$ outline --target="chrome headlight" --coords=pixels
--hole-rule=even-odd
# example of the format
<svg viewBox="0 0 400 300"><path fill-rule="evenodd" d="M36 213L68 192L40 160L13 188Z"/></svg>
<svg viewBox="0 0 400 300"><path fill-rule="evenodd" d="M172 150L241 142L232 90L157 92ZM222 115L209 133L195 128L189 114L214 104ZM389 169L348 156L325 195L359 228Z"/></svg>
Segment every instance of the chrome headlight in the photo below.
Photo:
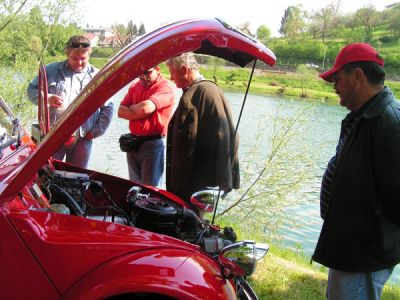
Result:
<svg viewBox="0 0 400 300"><path fill-rule="evenodd" d="M224 269L224 273L227 277L231 275L242 276L249 276L253 274L255 270L256 266L256 261L264 257L268 251L270 247L266 244L257 244L253 241L241 241L236 243L229 245L223 248L220 252L218 258L220 263Z"/></svg>
<svg viewBox="0 0 400 300"><path fill-rule="evenodd" d="M213 212L215 205L216 200L218 196L218 190L216 189L209 188L209 189L196 192L191 196L190 201L195 206L202 211L207 212Z"/></svg>

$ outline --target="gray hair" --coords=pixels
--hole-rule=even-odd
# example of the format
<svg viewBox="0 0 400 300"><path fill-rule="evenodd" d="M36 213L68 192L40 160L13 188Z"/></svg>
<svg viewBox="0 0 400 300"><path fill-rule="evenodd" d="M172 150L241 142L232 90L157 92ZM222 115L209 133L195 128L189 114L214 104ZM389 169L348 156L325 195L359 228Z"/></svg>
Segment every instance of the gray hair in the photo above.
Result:
<svg viewBox="0 0 400 300"><path fill-rule="evenodd" d="M171 65L175 68L177 68L181 67L185 65L189 67L190 69L195 71L199 70L199 64L198 64L194 55L193 52L187 52L173 58L169 59L165 62L168 66Z"/></svg>

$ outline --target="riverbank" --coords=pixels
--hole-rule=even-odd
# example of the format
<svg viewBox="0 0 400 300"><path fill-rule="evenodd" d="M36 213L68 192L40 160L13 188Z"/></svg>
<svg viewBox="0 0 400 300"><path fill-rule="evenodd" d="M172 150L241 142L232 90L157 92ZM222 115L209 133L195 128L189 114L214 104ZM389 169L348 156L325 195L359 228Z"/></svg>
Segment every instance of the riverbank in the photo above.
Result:
<svg viewBox="0 0 400 300"><path fill-rule="evenodd" d="M287 72L263 71L257 70L254 75L250 87L252 93L287 96L289 97L302 98L306 100L315 100L327 102L338 102L338 95L334 92L333 85L326 82L318 77L318 72L311 70L305 73L297 72L298 73ZM250 69L242 69L238 68L233 70L221 68L216 71L209 67L203 67L202 71L206 78L214 78L221 87L225 89L237 91L245 91L248 83L248 79L250 75ZM396 98L400 100L400 82L387 80L385 84L390 87Z"/></svg>
<svg viewBox="0 0 400 300"><path fill-rule="evenodd" d="M312 69L300 68L300 72L281 72L273 69L265 70L256 69L250 87L251 93L265 94L270 95L277 95L300 98L307 100L315 100L327 102L338 102L338 95L334 92L332 84L327 83L318 77L318 72ZM208 79L214 80L225 90L245 92L251 71L251 68L227 67L219 65L201 65L201 73ZM400 81L395 81L387 80L386 83L391 89L397 99L400 99ZM92 64L99 68L105 65L108 59L100 58L91 58ZM160 65L162 74L169 79L169 73L165 64Z"/></svg>

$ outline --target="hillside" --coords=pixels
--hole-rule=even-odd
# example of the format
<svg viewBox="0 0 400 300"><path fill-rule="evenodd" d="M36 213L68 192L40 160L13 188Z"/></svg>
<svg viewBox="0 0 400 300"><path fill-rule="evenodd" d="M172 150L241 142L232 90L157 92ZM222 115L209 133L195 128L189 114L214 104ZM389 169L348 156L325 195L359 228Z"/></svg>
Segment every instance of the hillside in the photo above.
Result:
<svg viewBox="0 0 400 300"><path fill-rule="evenodd" d="M303 28L297 28L297 35L290 35L290 31L281 38L272 38L263 40L268 46L277 55L277 69L294 70L298 64L312 64L323 70L331 67L339 50L346 44L354 42L367 42L374 46L384 58L386 71L391 79L397 79L400 75L400 3L398 3L382 12L375 11L373 7L359 9L358 11L351 15L343 16L330 16L330 21L318 19L318 16L311 16L307 19L308 25ZM326 24L313 27L314 22L321 22L326 21ZM324 31L320 28L326 28Z"/></svg>

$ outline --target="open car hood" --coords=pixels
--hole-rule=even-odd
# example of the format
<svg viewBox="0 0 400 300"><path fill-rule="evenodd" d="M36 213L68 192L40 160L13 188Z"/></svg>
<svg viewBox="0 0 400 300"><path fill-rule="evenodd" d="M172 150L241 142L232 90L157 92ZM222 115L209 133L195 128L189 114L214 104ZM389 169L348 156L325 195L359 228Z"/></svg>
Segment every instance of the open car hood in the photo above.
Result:
<svg viewBox="0 0 400 300"><path fill-rule="evenodd" d="M77 97L31 156L18 168L11 174L6 183L0 189L1 198L5 200L18 192L49 158L80 125L112 96L146 70L168 59L186 52L192 51L196 53L210 55L222 58L243 67L256 59L260 60L271 66L276 62L275 56L266 46L236 30L219 19L189 19L164 26L137 39L123 49L111 60L107 63Z"/></svg>

